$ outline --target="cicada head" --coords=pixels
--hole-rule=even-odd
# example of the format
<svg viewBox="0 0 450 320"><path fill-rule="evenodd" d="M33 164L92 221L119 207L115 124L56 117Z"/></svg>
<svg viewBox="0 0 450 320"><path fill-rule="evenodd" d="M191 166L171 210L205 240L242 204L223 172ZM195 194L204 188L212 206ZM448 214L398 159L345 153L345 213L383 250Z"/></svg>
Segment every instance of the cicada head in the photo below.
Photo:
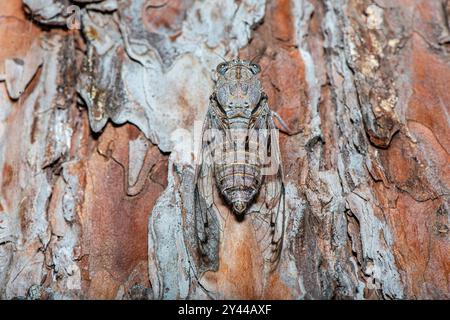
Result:
<svg viewBox="0 0 450 320"><path fill-rule="evenodd" d="M232 123L247 123L251 116L252 112L257 106L258 102L260 101L262 88L260 81L257 76L260 71L259 65L249 61L236 59L219 64L216 69L218 76L216 84L216 93L217 101L224 113L224 116Z"/></svg>

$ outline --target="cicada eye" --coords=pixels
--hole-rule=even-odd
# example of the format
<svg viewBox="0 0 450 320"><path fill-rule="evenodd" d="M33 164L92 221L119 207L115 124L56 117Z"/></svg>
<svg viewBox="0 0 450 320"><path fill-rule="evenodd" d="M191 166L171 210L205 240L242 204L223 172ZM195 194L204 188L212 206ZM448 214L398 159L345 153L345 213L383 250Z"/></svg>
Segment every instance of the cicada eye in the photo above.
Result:
<svg viewBox="0 0 450 320"><path fill-rule="evenodd" d="M250 68L254 75L258 74L261 70L260 66L259 65L255 63L251 63L250 66Z"/></svg>
<svg viewBox="0 0 450 320"><path fill-rule="evenodd" d="M225 62L220 63L217 67L216 70L219 74L224 75L228 67L228 64Z"/></svg>

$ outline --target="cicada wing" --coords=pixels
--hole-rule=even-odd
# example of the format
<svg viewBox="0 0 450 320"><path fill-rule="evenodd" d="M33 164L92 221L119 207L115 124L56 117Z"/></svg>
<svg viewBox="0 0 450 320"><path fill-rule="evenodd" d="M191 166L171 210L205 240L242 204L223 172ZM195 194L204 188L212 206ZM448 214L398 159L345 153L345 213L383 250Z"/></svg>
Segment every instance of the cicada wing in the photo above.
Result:
<svg viewBox="0 0 450 320"><path fill-rule="evenodd" d="M217 193L215 190L215 184L213 156L214 148L214 140L217 139L217 119L214 118L214 114L209 109L203 127L199 162L196 168L195 180L196 182L194 192L194 213L200 264L199 271L202 272L209 270L217 271L219 261L218 257L219 251L219 243L221 230L220 221L220 212L216 205L217 199Z"/></svg>
<svg viewBox="0 0 450 320"><path fill-rule="evenodd" d="M259 143L261 146L265 146L264 151L268 161L263 168L264 179L259 193L249 212L252 219L252 223L256 238L261 247L262 253L266 261L270 262L274 268L279 260L283 243L285 218L285 192L283 178L282 166L278 138L278 132L269 111L255 123L259 130L266 130L267 134L260 138Z"/></svg>
<svg viewBox="0 0 450 320"><path fill-rule="evenodd" d="M285 194L284 185L280 176L267 177L262 187L259 195L255 203L251 208L249 214L252 219L252 224L255 232L256 238L260 246L264 259L272 264L276 265L279 260L283 243L285 214Z"/></svg>

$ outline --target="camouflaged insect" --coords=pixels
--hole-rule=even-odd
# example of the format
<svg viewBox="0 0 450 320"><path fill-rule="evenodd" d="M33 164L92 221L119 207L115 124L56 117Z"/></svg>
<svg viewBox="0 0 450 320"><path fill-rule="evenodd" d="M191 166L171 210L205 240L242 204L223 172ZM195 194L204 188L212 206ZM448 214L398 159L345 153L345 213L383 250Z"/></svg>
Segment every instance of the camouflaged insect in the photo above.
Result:
<svg viewBox="0 0 450 320"><path fill-rule="evenodd" d="M239 59L222 63L217 66L217 79L203 126L199 163L196 169L195 202L195 215L199 249L201 256L203 270L218 270L218 251L223 222L227 214L218 203L225 203L234 217L235 223L240 223L241 219L250 218L256 238L265 259L275 265L279 258L282 245L285 210L285 194L278 138L278 130L274 123L273 116L282 121L268 106L268 99L257 76L261 70L258 64Z"/></svg>

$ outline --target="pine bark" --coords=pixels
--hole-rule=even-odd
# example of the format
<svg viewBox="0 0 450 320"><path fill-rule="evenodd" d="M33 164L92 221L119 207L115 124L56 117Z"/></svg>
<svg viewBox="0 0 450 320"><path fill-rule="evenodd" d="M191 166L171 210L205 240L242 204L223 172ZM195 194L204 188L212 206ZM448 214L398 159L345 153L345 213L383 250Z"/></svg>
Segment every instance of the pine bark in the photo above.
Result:
<svg viewBox="0 0 450 320"><path fill-rule="evenodd" d="M450 4L445 0L270 0L211 1L31 0L2 1L0 17L0 299L184 299L219 298L328 299L450 299L449 175L450 121L450 38L448 19ZM212 69L223 60L219 57L255 59L262 67L261 79L270 105L296 134L279 134L286 187L286 221L283 250L277 270L269 272L260 265L260 245L245 225L231 219L221 239L217 271L199 272L193 227L192 194L195 168L193 139L198 136L213 87Z"/></svg>

